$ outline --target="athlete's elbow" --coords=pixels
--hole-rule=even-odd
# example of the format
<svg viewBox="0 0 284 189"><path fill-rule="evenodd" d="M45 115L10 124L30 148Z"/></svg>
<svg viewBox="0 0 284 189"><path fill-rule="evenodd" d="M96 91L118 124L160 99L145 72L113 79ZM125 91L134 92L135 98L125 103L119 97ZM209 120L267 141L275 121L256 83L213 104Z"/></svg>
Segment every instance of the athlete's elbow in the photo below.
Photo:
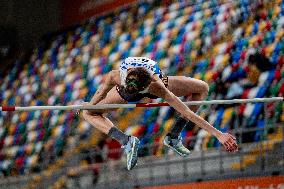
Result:
<svg viewBox="0 0 284 189"><path fill-rule="evenodd" d="M170 104L174 102L175 102L175 98L174 94L170 93L166 93L164 96L164 99Z"/></svg>
<svg viewBox="0 0 284 189"><path fill-rule="evenodd" d="M82 115L85 120L87 120L87 119L90 115L90 111L88 110L83 110L83 111Z"/></svg>
<svg viewBox="0 0 284 189"><path fill-rule="evenodd" d="M209 90L209 85L205 82L202 81L201 90L202 99L206 98L208 96Z"/></svg>

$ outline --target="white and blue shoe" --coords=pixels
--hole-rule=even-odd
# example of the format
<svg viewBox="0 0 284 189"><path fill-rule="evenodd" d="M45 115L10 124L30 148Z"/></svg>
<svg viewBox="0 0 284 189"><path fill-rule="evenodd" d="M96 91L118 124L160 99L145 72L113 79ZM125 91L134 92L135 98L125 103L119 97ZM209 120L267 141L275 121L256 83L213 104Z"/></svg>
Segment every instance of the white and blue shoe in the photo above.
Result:
<svg viewBox="0 0 284 189"><path fill-rule="evenodd" d="M173 139L168 136L166 136L163 142L165 146L169 147L171 149L181 156L184 157L188 156L190 153L190 152L182 143L182 139L180 135L177 139Z"/></svg>
<svg viewBox="0 0 284 189"><path fill-rule="evenodd" d="M129 139L128 143L125 145L123 147L127 157L127 169L130 170L137 164L138 156L138 150L140 142L138 138L133 136L130 136Z"/></svg>

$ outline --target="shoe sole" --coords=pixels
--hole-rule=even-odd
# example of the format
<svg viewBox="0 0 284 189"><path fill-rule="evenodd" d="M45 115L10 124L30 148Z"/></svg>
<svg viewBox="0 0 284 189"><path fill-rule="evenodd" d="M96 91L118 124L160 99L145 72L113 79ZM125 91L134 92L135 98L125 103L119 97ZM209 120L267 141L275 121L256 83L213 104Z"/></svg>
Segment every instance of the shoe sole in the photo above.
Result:
<svg viewBox="0 0 284 189"><path fill-rule="evenodd" d="M127 166L127 169L130 170L137 164L138 155L137 151L138 153L138 147L135 147L140 144L139 139L134 138L136 139L135 140L133 146L131 150L132 155L131 159L131 161L134 156L136 157L136 161L135 161L133 166L131 167Z"/></svg>
<svg viewBox="0 0 284 189"><path fill-rule="evenodd" d="M164 145L171 149L179 155L183 157L185 157L189 155L190 154L183 154L180 152L176 150L176 149L169 145L164 141L164 143L163 141Z"/></svg>

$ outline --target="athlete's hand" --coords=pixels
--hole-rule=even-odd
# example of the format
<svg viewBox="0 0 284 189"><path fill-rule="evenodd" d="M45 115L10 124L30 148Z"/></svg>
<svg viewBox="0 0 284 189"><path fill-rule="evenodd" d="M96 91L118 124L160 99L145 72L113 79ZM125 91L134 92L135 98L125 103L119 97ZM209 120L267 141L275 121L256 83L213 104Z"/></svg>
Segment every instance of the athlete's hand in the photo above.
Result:
<svg viewBox="0 0 284 189"><path fill-rule="evenodd" d="M83 102L79 104L83 106L83 107L89 105L93 105L89 102ZM78 109L74 111L75 113L75 115L79 115L81 110L79 109Z"/></svg>
<svg viewBox="0 0 284 189"><path fill-rule="evenodd" d="M230 134L228 133L222 133L221 135L217 137L220 142L224 146L226 150L230 152L234 152L238 151L238 146L236 140L236 138Z"/></svg>
<svg viewBox="0 0 284 189"><path fill-rule="evenodd" d="M81 105L85 106L90 105L94 105L89 102L82 102Z"/></svg>

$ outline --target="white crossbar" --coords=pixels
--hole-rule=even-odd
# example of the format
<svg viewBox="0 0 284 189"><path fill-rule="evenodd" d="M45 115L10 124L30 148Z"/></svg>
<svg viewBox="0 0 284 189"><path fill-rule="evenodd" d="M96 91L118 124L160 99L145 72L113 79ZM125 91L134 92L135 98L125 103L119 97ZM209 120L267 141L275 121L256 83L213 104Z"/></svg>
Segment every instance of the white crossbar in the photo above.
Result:
<svg viewBox="0 0 284 189"><path fill-rule="evenodd" d="M39 106L17 107L13 106L5 107L0 107L0 111L26 111L47 110L89 110L110 109L125 108L146 107L155 107L166 106L170 106L169 104L165 102L166 103L149 103L127 104L111 104L89 105L80 105L58 106ZM278 102L283 101L283 97L273 97L269 98L262 98L244 99L222 100L201 101L197 101L183 102L187 105L205 105L226 104L232 104L253 103L259 103Z"/></svg>

